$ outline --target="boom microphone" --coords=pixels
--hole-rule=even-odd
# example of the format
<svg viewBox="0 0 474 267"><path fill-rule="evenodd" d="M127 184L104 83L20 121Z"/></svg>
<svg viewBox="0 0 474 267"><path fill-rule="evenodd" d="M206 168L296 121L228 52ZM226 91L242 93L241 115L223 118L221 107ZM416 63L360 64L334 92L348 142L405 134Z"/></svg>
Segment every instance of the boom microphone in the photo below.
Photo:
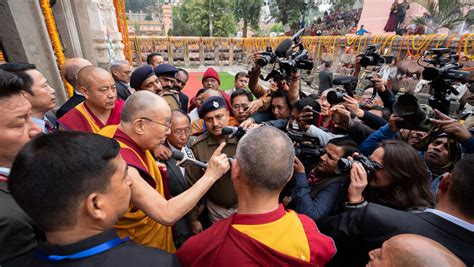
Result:
<svg viewBox="0 0 474 267"><path fill-rule="evenodd" d="M177 166L185 168L191 165L194 165L198 167L206 169L208 166L207 164L199 161L195 159L192 150L185 148L185 153L182 152L177 150L173 151L171 157L174 158L177 162Z"/></svg>
<svg viewBox="0 0 474 267"><path fill-rule="evenodd" d="M286 55L287 51L291 48L292 44L292 40L290 39L284 39L278 46L275 50L275 53L277 57L286 57Z"/></svg>
<svg viewBox="0 0 474 267"><path fill-rule="evenodd" d="M229 138L235 138L239 139L247 132L243 128L234 126L225 126L227 127L223 127L222 132L223 135L229 135Z"/></svg>

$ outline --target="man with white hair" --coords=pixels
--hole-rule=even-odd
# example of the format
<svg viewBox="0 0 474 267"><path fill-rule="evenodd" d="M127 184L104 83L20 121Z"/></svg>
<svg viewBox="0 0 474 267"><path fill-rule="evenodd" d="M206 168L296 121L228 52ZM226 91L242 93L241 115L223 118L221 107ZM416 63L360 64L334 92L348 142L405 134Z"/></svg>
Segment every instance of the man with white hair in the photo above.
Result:
<svg viewBox="0 0 474 267"><path fill-rule="evenodd" d="M229 161L225 154L220 154L225 144L217 148L208 163L208 167L198 182L182 193L170 199L166 200L164 196L167 191L167 183L163 183L162 177L157 164L150 151L164 143L171 130L171 109L163 98L149 91L139 91L130 96L123 107L120 124L106 127L101 130L99 134L116 139L121 147L120 154L127 163L132 174L132 191L131 204L129 210L118 222L115 227L120 237L130 236L133 241L140 244L161 249L173 253L175 249L172 236L171 226L190 211L203 196L206 192L229 168Z"/></svg>
<svg viewBox="0 0 474 267"><path fill-rule="evenodd" d="M132 93L129 83L130 83L130 78L132 71L128 61L122 60L112 61L110 65L110 71L114 79L117 93L117 97L125 101Z"/></svg>

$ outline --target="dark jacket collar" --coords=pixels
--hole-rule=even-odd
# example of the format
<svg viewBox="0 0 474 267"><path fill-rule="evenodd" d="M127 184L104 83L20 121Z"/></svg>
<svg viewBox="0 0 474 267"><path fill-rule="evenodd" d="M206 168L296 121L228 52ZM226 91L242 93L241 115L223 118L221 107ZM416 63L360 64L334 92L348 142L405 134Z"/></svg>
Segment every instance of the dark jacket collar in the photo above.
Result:
<svg viewBox="0 0 474 267"><path fill-rule="evenodd" d="M38 246L37 250L42 253L46 255L68 255L80 252L86 250L104 243L118 237L117 233L114 229L110 229L99 234L93 236L72 244L63 246L50 244L51 243L46 242Z"/></svg>

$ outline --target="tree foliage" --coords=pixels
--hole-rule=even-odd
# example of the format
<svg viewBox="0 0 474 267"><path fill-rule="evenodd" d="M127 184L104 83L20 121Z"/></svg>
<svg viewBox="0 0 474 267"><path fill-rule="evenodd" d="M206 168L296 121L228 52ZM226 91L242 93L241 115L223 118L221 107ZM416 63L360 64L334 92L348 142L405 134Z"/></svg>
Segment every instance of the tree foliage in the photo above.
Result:
<svg viewBox="0 0 474 267"><path fill-rule="evenodd" d="M154 5L159 1L155 0L125 0L125 6L127 13L130 9L133 12L138 12L142 11L145 12L149 6L153 6Z"/></svg>
<svg viewBox="0 0 474 267"><path fill-rule="evenodd" d="M227 37L236 33L237 27L236 28L237 23L234 14L234 10L233 1L229 0L185 0L183 3L173 8L173 28L169 34L173 36L210 36L212 31L212 36L223 37Z"/></svg>
<svg viewBox="0 0 474 267"><path fill-rule="evenodd" d="M247 37L247 29L249 24L254 28L258 28L259 19L260 19L261 8L263 4L263 0L237 0L235 7L235 15L237 19L243 19L243 37Z"/></svg>
<svg viewBox="0 0 474 267"><path fill-rule="evenodd" d="M464 4L459 0L416 0L416 2L423 6L426 10L429 16L425 16L415 17L413 20L414 23L432 28L436 31L442 28L447 28L451 30L460 24L466 19L462 11L464 7L468 6L472 6L472 4Z"/></svg>
<svg viewBox="0 0 474 267"><path fill-rule="evenodd" d="M280 22L284 25L289 24L292 29L298 29L299 22L302 16L306 15L309 11L315 7L314 1L302 0L276 0L271 3L270 7L270 11L272 16L275 20L275 22Z"/></svg>

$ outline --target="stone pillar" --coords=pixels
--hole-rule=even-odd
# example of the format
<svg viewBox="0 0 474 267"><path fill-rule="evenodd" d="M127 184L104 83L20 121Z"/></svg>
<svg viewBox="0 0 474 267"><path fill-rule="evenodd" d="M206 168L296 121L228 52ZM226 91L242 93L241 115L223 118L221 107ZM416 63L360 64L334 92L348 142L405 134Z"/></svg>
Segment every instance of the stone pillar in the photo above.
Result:
<svg viewBox="0 0 474 267"><path fill-rule="evenodd" d="M112 0L83 0L81 1L70 1L74 12L75 20L84 57L89 60L94 64L107 70L111 60L125 60L121 34L118 30L114 7Z"/></svg>
<svg viewBox="0 0 474 267"><path fill-rule="evenodd" d="M35 64L37 68L48 80L51 86L56 89L56 95L59 103L63 103L66 98L66 94L57 65L56 58L53 51L44 20L39 1L17 0L0 0L0 23L3 27L0 27L0 41L3 46L6 58L10 62L27 62Z"/></svg>
<svg viewBox="0 0 474 267"><path fill-rule="evenodd" d="M80 57L82 58L84 57L82 51L81 44L78 31L76 27L76 23L73 9L71 4L71 0L56 1L58 2L52 7L56 23L61 40L63 45L63 50L66 58Z"/></svg>

